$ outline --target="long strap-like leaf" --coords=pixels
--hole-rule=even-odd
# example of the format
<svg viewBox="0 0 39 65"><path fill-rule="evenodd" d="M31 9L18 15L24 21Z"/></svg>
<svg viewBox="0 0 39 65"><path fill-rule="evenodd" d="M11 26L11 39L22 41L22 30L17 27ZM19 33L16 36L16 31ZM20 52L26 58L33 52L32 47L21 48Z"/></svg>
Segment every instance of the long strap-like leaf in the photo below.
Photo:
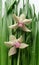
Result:
<svg viewBox="0 0 39 65"><path fill-rule="evenodd" d="M14 4L15 0L6 0L7 7L7 11L9 11L13 4Z"/></svg>
<svg viewBox="0 0 39 65"><path fill-rule="evenodd" d="M1 46L1 65L7 65L7 60L8 62L7 57L7 49L4 43L5 39L6 41L8 36L7 35L7 27L6 20L6 16L4 16L3 20L3 24L2 35L2 39L1 43L2 41Z"/></svg>
<svg viewBox="0 0 39 65"><path fill-rule="evenodd" d="M1 65L1 47L2 35L2 0L0 0L0 65Z"/></svg>
<svg viewBox="0 0 39 65"><path fill-rule="evenodd" d="M39 22L38 20L37 26L38 30L37 34L37 38L38 50L37 49L38 53L38 59L37 63L38 61L37 65L39 65Z"/></svg>

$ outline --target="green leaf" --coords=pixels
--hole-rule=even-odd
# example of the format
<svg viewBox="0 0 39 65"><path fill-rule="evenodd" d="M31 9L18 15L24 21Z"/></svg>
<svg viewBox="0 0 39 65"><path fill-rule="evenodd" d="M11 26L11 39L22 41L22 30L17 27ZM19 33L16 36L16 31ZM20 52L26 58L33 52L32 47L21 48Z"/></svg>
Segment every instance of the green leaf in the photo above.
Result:
<svg viewBox="0 0 39 65"><path fill-rule="evenodd" d="M7 26L8 30L7 28L8 32L7 30L8 34L8 36L10 36L12 34L12 30L8 28L8 26L12 24L12 16L11 15L13 14L9 14L7 17ZM8 65L11 65L12 57L9 57L8 55ZM8 38L9 38L9 37L8 37Z"/></svg>
<svg viewBox="0 0 39 65"><path fill-rule="evenodd" d="M3 21L2 26L3 24L2 28L3 26L2 31L2 35L1 48L1 65L8 65L8 62L9 62L9 65L11 65L11 58L9 58L8 56L8 50L5 45L4 42L8 40L8 31L7 18L7 11L5 7L5 11L4 15L2 23ZM9 59L9 61L8 61L8 57Z"/></svg>
<svg viewBox="0 0 39 65"><path fill-rule="evenodd" d="M34 18L36 16L35 9L35 5L33 3L33 12Z"/></svg>
<svg viewBox="0 0 39 65"><path fill-rule="evenodd" d="M39 20L37 24L37 30L38 28L37 32L38 30L37 35L37 40L38 48L37 46L38 50L37 48L38 54L38 59L37 63L38 61L37 65L39 65Z"/></svg>
<svg viewBox="0 0 39 65"><path fill-rule="evenodd" d="M9 35L13 34L12 33L12 30L10 29L9 28L10 25L12 25L12 14L9 14L7 17L7 23Z"/></svg>
<svg viewBox="0 0 39 65"><path fill-rule="evenodd" d="M34 21L33 19L32 26L32 30L33 38L32 47L32 51L31 56L30 65L36 65L36 47L37 43L36 45L37 35L37 24L36 20ZM33 64L32 62L33 60Z"/></svg>
<svg viewBox="0 0 39 65"><path fill-rule="evenodd" d="M7 49L4 44L4 41L7 40L7 26L6 21L6 17L4 16L3 20L3 24L2 35L2 39L1 43L2 41L1 48L1 65L7 65L8 59L8 55L7 57L8 53L7 55Z"/></svg>
<svg viewBox="0 0 39 65"><path fill-rule="evenodd" d="M1 65L1 47L2 35L2 0L0 0L0 65Z"/></svg>
<svg viewBox="0 0 39 65"><path fill-rule="evenodd" d="M6 0L7 10L9 10L12 6L14 4L15 0Z"/></svg>

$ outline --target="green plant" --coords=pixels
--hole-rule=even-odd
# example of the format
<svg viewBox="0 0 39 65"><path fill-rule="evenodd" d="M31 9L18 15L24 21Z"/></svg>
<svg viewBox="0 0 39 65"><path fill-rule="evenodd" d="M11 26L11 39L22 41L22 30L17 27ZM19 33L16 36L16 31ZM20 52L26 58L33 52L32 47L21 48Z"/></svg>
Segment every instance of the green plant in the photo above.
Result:
<svg viewBox="0 0 39 65"><path fill-rule="evenodd" d="M18 8L19 2L22 0L6 0L5 5L5 12L3 18L2 15L2 7L0 7L0 16L1 14L0 19L0 65L39 65L39 12L38 14L38 18L35 12L35 7L33 3L33 10L29 2L29 0L26 0L26 4L24 4L24 0L23 1L23 8L20 8L19 15L18 14ZM9 36L12 35L13 35L17 38L19 38L22 34L23 38L23 42L27 43L27 44L30 46L24 49L17 49L17 51L16 55L10 57L8 56L8 52L9 48L6 47L4 43L5 41L9 41ZM16 23L16 21L14 21L13 14L17 14L15 15L19 16L23 13L27 19L30 19L31 17L32 21L30 24L26 24L27 27L31 29L31 32L27 32L29 33L23 31L22 29L18 28L16 29L18 30L14 29L15 30L9 29L10 24L11 25L17 24ZM0 6L2 6L1 3L2 3L1 0L0 1Z"/></svg>

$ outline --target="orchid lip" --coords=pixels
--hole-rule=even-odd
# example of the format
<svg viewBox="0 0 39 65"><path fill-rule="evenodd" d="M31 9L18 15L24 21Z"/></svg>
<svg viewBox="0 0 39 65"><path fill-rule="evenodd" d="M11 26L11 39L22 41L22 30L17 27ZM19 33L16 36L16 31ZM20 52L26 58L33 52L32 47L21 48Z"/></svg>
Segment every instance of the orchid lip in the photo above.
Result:
<svg viewBox="0 0 39 65"><path fill-rule="evenodd" d="M21 47L20 46L20 42L17 42L13 45L17 48Z"/></svg>
<svg viewBox="0 0 39 65"><path fill-rule="evenodd" d="M24 25L24 23L22 22L18 22L18 26L21 27L25 26Z"/></svg>

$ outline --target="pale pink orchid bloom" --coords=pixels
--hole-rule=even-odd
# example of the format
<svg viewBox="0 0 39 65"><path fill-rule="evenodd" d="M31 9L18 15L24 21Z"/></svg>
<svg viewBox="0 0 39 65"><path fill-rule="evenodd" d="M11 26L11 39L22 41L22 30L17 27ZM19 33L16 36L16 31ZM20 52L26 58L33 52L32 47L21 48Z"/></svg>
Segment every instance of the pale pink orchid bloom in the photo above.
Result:
<svg viewBox="0 0 39 65"><path fill-rule="evenodd" d="M17 40L16 37L14 35L10 35L9 40L8 42L4 42L6 46L10 48L8 54L10 56L16 54L16 48L18 48L22 49L28 47L29 45L25 43L22 43L23 39L21 35Z"/></svg>
<svg viewBox="0 0 39 65"><path fill-rule="evenodd" d="M27 26L24 25L27 24L31 22L33 20L31 19L25 19L25 15L23 14L20 15L20 17L15 15L14 13L13 15L13 19L17 22L13 25L10 25L9 28L12 29L17 29L18 27L22 28L22 30L27 32L31 32L32 31L28 29Z"/></svg>

